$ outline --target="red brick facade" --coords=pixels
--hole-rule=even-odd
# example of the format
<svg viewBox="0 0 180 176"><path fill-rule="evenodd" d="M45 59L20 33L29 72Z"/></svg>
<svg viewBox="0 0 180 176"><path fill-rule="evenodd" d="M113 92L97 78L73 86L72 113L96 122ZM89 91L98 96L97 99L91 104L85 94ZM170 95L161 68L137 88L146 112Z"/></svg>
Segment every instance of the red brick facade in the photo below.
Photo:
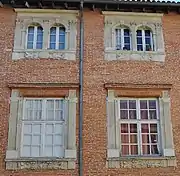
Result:
<svg viewBox="0 0 180 176"><path fill-rule="evenodd" d="M180 52L179 48L180 42L180 15L176 14L168 14L163 16L163 30L165 43L166 59L164 63L153 62L149 61L104 61L104 16L98 11L92 11L84 10L84 35L85 39L84 44L84 82L83 89L84 102L83 141L83 166L84 176L148 176L152 175L157 176L180 176L180 170L179 168L180 152L179 128L180 124L179 116L180 112L180 76L179 72L180 68ZM168 84L172 85L171 93L171 114L175 147L175 151L177 159L177 168L170 167L164 168L122 169L106 169L107 133L106 125L107 121L106 114L106 101L107 91L104 85L105 83L150 84ZM0 99L1 103L0 108L0 117L1 121L0 128L0 176L51 176L74 176L78 175L78 164L75 170L60 170L26 171L26 170L10 172L5 170L5 155L7 144L9 109L10 93L11 91L7 84L14 83L29 83L33 82L64 83L78 83L78 66L79 60L73 61L68 61L48 59L24 59L16 61L11 60L13 46L15 23L16 13L11 9L0 8L0 55L1 61L0 68L1 72L0 79L1 83L0 90L1 94Z"/></svg>

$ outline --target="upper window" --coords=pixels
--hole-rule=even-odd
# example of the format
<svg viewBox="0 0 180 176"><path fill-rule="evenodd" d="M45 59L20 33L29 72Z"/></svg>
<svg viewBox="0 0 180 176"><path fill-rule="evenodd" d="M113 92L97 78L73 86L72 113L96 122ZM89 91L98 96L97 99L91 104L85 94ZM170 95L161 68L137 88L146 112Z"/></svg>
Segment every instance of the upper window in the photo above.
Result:
<svg viewBox="0 0 180 176"><path fill-rule="evenodd" d="M116 34L116 50L130 50L131 48L131 43L130 30L126 28L118 28L115 30Z"/></svg>
<svg viewBox="0 0 180 176"><path fill-rule="evenodd" d="M28 27L27 36L27 49L42 49L43 45L43 28L39 25L33 25L35 26L30 26Z"/></svg>
<svg viewBox="0 0 180 176"><path fill-rule="evenodd" d="M158 103L156 99L127 99L123 98L125 99L120 99L118 103L120 128L121 148L121 155L124 156L149 156L160 155L160 139L159 134L160 136L159 128Z"/></svg>
<svg viewBox="0 0 180 176"><path fill-rule="evenodd" d="M62 99L34 99L30 98L24 100L24 110L22 122L22 131L21 156L24 157L63 157L64 155L64 100Z"/></svg>
<svg viewBox="0 0 180 176"><path fill-rule="evenodd" d="M65 27L63 26L58 26L54 27L51 27L50 32L50 44L49 48L51 49L64 50L65 48Z"/></svg>
<svg viewBox="0 0 180 176"><path fill-rule="evenodd" d="M139 29L136 31L137 45L137 50L140 51L152 51L153 49L153 39L151 30L147 29Z"/></svg>

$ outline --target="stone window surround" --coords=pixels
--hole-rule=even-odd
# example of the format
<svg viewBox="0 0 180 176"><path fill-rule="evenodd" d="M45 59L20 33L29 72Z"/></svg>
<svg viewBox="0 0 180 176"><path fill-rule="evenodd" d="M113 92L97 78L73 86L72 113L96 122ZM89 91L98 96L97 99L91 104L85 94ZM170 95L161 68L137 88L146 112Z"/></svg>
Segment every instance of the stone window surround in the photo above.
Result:
<svg viewBox="0 0 180 176"><path fill-rule="evenodd" d="M60 59L75 60L76 58L76 51L77 23L77 19L78 11L74 10L65 10L45 9L14 9L17 14L15 33L14 42L14 46L12 55L12 59L15 60L23 58L28 58L32 59L41 58L49 58ZM64 26L66 30L66 37L65 50L54 50L48 49L49 47L50 28L56 24L60 24ZM26 49L27 37L27 29L29 25L35 24L36 23L42 26L43 30L43 48L41 49Z"/></svg>
<svg viewBox="0 0 180 176"><path fill-rule="evenodd" d="M109 168L129 168L158 167L168 167L172 166L176 167L176 159L175 155L173 138L172 129L172 125L170 115L170 105L169 88L163 86L160 88L156 85L152 85L152 88L147 88L147 86L141 85L130 86L122 85L116 86L118 85L105 85L108 91L107 104L107 111L108 135L107 158L107 162L106 166ZM153 156L145 157L140 156L136 157L127 156L129 157L121 157L120 152L119 119L116 118L116 100L120 96L127 96L129 90L130 92L130 96L136 96L134 97L140 96L148 91L149 91L149 95L147 94L148 97L158 97L160 105L160 118L162 139L162 156L152 157ZM141 94L134 94L139 91ZM154 89L156 91L153 93ZM133 86L134 90L132 91Z"/></svg>
<svg viewBox="0 0 180 176"><path fill-rule="evenodd" d="M11 98L10 111L9 125L8 140L8 146L7 148L5 161L6 163L6 169L8 170L31 169L75 169L76 157L76 106L77 100L76 93L76 89L72 88L67 89L68 95L65 95L65 100L67 101L68 111L68 118L65 124L66 128L66 131L65 136L67 136L65 143L65 157L63 158L24 158L20 157L20 144L21 138L20 140L21 128L21 118L23 106L23 95L21 95L21 88L12 88ZM58 89L56 86L54 88Z"/></svg>
<svg viewBox="0 0 180 176"><path fill-rule="evenodd" d="M145 13L123 12L119 12L103 11L102 13L105 17L105 22L104 37L105 43L104 41L105 49L105 59L108 60L138 60L151 61L155 61L164 62L165 58L164 40L163 36L162 25L162 19L163 14L157 13ZM144 28L149 27L152 31L153 37L154 51L137 51L136 32L136 31L139 27L143 27ZM119 29L119 26L125 26L129 28L131 32L131 43L132 50L128 51L124 50L116 50L115 37L115 30L117 26Z"/></svg>

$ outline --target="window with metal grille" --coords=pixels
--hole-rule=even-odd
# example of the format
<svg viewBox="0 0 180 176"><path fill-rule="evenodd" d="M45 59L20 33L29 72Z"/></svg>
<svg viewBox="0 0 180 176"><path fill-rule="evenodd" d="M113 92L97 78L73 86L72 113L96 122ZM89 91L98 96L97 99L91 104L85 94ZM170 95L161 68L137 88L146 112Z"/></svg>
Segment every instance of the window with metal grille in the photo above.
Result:
<svg viewBox="0 0 180 176"><path fill-rule="evenodd" d="M150 51L154 50L153 47L153 39L151 30L147 29L143 30L145 29L140 29L136 31L137 45L137 50L140 51Z"/></svg>
<svg viewBox="0 0 180 176"><path fill-rule="evenodd" d="M49 46L50 44L49 48L51 49L64 50L65 48L65 27L63 26L58 26L54 27L51 27L50 32L50 41Z"/></svg>
<svg viewBox="0 0 180 176"><path fill-rule="evenodd" d="M64 130L65 112L65 108L64 99L54 99L48 98L44 99L38 98L26 98L24 101L24 106L22 124L22 133L21 152L21 156L24 157L64 157Z"/></svg>
<svg viewBox="0 0 180 176"><path fill-rule="evenodd" d="M39 25L35 25L33 26L29 26L27 32L27 49L42 49L43 47L43 28Z"/></svg>
<svg viewBox="0 0 180 176"><path fill-rule="evenodd" d="M116 36L116 50L131 50L131 39L130 30L126 28L118 28L115 30Z"/></svg>
<svg viewBox="0 0 180 176"><path fill-rule="evenodd" d="M149 156L160 155L161 151L160 150L160 137L159 122L158 101L157 99L139 99L123 98L119 100L118 101L118 115L120 124L121 154L123 156Z"/></svg>

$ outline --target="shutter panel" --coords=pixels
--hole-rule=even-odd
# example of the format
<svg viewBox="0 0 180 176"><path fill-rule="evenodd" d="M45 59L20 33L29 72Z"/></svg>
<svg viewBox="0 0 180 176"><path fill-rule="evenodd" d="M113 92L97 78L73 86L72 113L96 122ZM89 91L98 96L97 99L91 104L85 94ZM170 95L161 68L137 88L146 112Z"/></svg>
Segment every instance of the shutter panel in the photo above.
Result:
<svg viewBox="0 0 180 176"><path fill-rule="evenodd" d="M161 99L160 97L160 120L162 136L162 140L163 154L165 156L175 156L174 147L173 137L172 126L171 118L170 107L170 100L168 91L163 91L163 95Z"/></svg>
<svg viewBox="0 0 180 176"><path fill-rule="evenodd" d="M117 102L116 100L115 102L114 91L110 90L108 91L107 106L107 124L108 140L108 149L107 154L108 158L120 157L119 156L119 147L118 140L115 140L118 138L117 133L118 129L116 128L117 124L116 115L116 109L117 111L115 104L116 106Z"/></svg>
<svg viewBox="0 0 180 176"><path fill-rule="evenodd" d="M68 158L76 158L76 105L77 101L76 94L76 90L69 90L69 96L67 101L66 110L67 116L66 114L67 120L66 119L67 125L67 131L66 129L67 135L67 143L65 153L65 157Z"/></svg>

